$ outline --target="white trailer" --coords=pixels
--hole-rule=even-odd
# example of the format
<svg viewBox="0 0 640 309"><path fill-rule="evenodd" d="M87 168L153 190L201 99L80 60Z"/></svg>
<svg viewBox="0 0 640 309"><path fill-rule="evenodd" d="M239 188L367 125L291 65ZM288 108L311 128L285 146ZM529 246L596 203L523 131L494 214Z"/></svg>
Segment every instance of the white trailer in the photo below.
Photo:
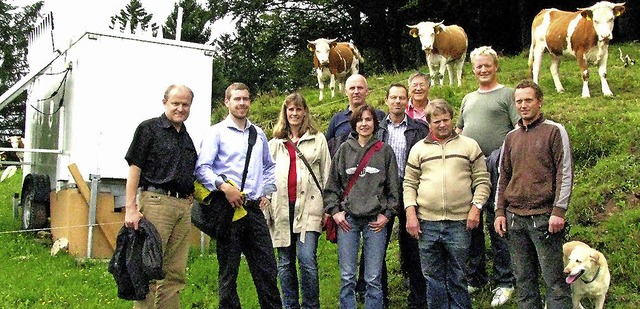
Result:
<svg viewBox="0 0 640 309"><path fill-rule="evenodd" d="M171 84L186 84L195 94L190 115L185 124L197 148L205 130L211 123L212 55L214 50L211 46L158 38L150 35L134 35L110 31L87 31L58 39L54 31L53 12L44 18L30 38L29 59L30 73L0 97L0 110L24 90L28 92L25 123L23 181L21 200L23 210L22 223L24 229L36 229L46 226L50 214L54 237L56 239L56 224L67 225L75 222L71 214L55 215L55 207L73 207L63 211L75 214L78 209L73 206L78 186L68 167L74 162L79 168L82 178L92 182L91 198L94 209L89 208L89 215L104 220L123 220L123 212L118 215L118 209L124 206L125 188L128 166L124 158L136 127L143 120L161 115L164 110L162 103L164 91ZM102 231L108 244L115 244L115 235L107 235L120 228L120 224ZM103 199L108 201L110 214L101 214L99 202ZM92 238L92 222L90 217L88 239ZM86 249L91 257L91 240ZM60 45L69 45L60 51ZM69 44L59 44L66 39Z"/></svg>

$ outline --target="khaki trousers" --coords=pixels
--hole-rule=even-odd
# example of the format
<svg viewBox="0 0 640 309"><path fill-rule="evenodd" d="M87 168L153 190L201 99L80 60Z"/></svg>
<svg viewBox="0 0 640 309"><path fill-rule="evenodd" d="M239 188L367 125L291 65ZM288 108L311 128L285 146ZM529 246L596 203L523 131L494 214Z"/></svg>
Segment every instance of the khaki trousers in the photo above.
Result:
<svg viewBox="0 0 640 309"><path fill-rule="evenodd" d="M138 203L140 210L146 219L150 221L157 229L162 239L163 257L163 270L165 274L165 279L151 282L149 293L144 301L138 301L134 302L134 308L180 308L180 300L179 293L185 287L187 259L190 245L189 238L191 226L191 202L187 199L181 199L143 190L138 196Z"/></svg>

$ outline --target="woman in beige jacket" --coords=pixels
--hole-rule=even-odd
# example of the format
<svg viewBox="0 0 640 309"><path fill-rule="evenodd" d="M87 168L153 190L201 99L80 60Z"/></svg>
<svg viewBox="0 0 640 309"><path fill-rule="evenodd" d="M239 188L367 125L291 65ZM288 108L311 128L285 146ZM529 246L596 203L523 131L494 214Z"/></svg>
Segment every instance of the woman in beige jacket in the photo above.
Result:
<svg viewBox="0 0 640 309"><path fill-rule="evenodd" d="M273 138L269 143L269 149L276 165L275 173L277 190L272 196L272 201L267 213L271 237L278 254L278 274L281 285L284 308L320 308L319 299L319 286L317 260L317 249L318 239L321 233L324 214L322 191L330 169L331 161L326 139L314 126L308 106L300 93L293 93L286 97L281 109L278 121L273 130ZM297 152L298 151L304 156L317 180L317 182ZM300 266L300 283L299 285L296 266L296 255ZM302 293L302 307L299 301L299 289Z"/></svg>

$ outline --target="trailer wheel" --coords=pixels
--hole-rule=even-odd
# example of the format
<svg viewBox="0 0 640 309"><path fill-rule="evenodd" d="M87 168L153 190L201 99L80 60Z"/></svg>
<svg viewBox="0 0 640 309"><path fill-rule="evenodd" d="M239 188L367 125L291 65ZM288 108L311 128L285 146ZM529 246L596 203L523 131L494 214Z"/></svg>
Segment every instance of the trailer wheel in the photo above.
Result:
<svg viewBox="0 0 640 309"><path fill-rule="evenodd" d="M24 180L22 192L22 228L26 230L45 228L48 220L49 196L50 189L49 186L49 177L45 175L37 175L29 174Z"/></svg>

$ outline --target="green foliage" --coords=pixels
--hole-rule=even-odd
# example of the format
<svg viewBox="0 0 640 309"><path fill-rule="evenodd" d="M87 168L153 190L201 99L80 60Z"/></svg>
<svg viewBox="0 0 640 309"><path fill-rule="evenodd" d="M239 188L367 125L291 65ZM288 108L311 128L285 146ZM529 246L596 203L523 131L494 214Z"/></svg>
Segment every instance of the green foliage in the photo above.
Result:
<svg viewBox="0 0 640 309"><path fill-rule="evenodd" d="M167 18L165 25L162 26L164 37L168 39L175 39L176 35L176 24L178 7L183 7L183 14L181 36L181 41L183 41L204 44L209 41L211 35L211 31L209 27L205 27L207 23L211 18L211 13L200 5L196 0L182 0L178 3L174 4L174 8L171 14Z"/></svg>
<svg viewBox="0 0 640 309"><path fill-rule="evenodd" d="M113 29L116 27L116 23L118 23L120 32L130 32L134 35L139 26L145 32L150 25L153 35L155 36L159 28L156 23L149 24L154 14L149 14L144 8L139 0L131 0L118 14L114 15L110 18L111 23L110 28Z"/></svg>
<svg viewBox="0 0 640 309"><path fill-rule="evenodd" d="M37 2L26 7L18 8L10 4L10 1L0 0L0 44L0 94L4 93L22 77L28 72L28 65L26 60L28 40L28 36L32 31L40 9L43 5L43 2ZM21 95L5 107L0 112L0 135L23 135L25 125L24 123L25 105L26 95Z"/></svg>

